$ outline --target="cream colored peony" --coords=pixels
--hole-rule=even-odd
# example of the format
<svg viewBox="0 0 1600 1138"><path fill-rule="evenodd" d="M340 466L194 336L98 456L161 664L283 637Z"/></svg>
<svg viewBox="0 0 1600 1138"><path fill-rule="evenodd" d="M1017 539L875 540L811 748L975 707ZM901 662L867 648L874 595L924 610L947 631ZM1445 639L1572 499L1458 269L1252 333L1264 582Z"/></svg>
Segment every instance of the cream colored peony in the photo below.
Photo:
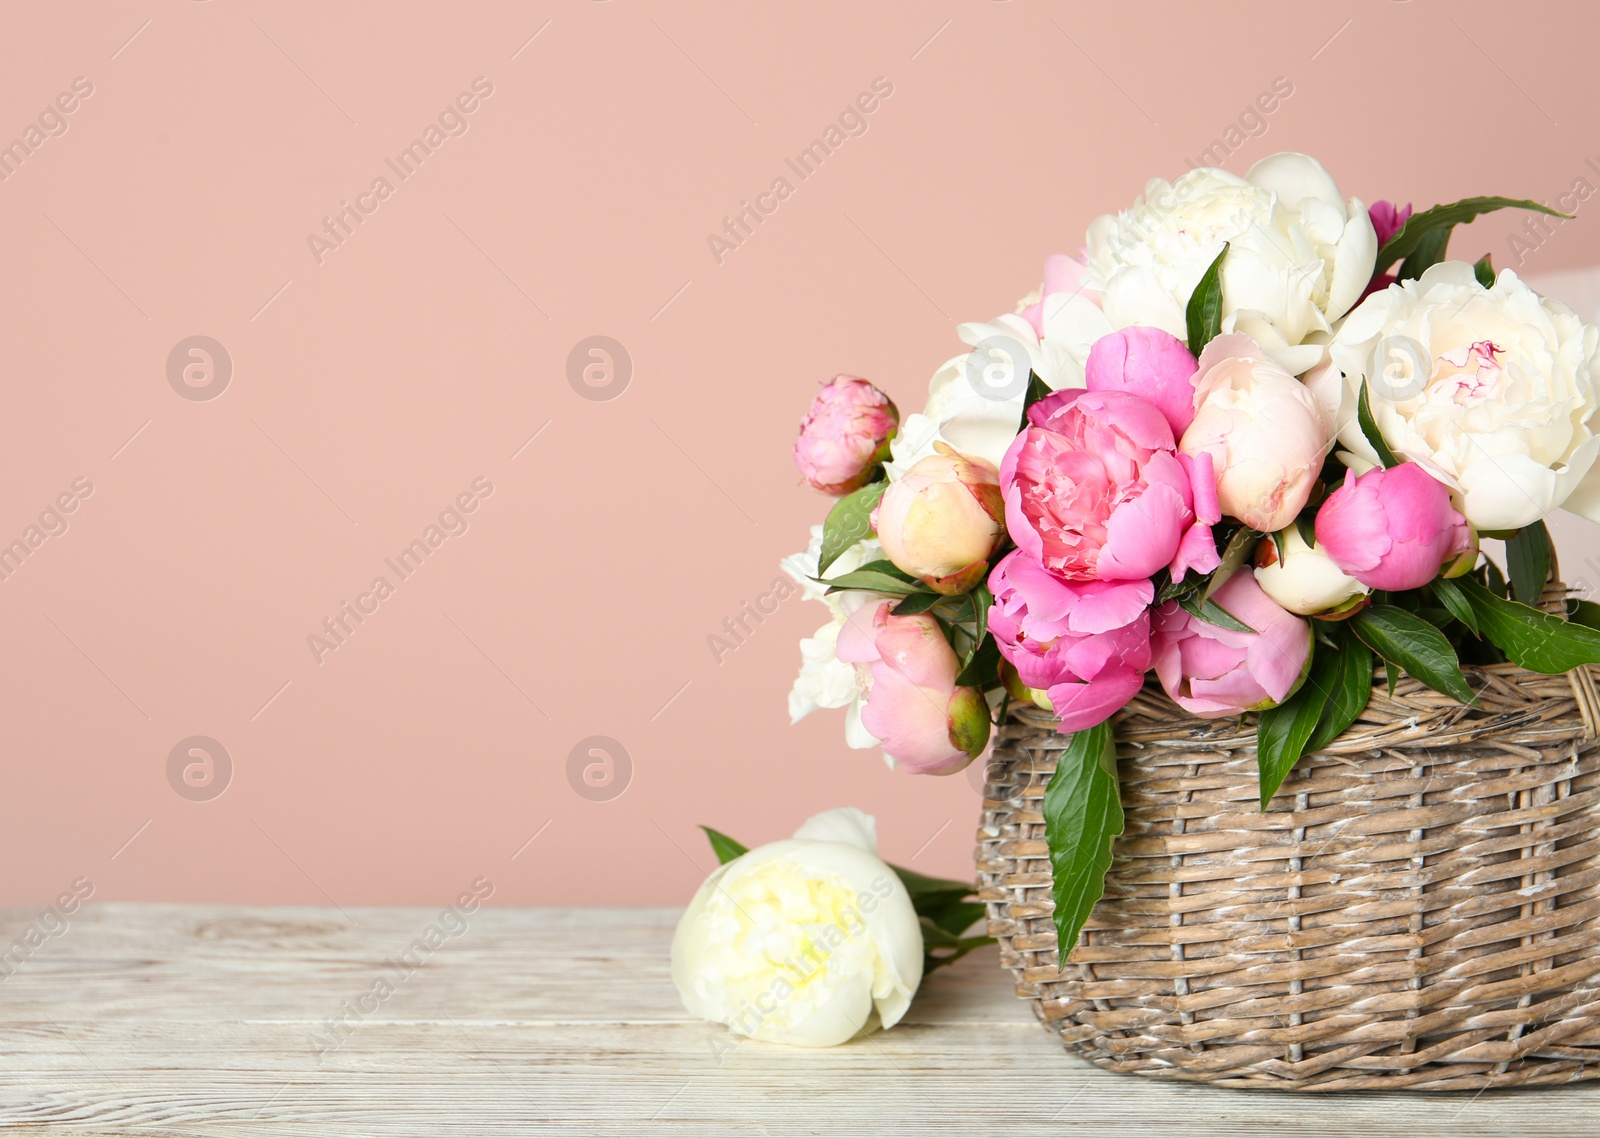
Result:
<svg viewBox="0 0 1600 1138"><path fill-rule="evenodd" d="M878 1026L891 1027L903 1017L922 976L923 944L918 918L906 889L892 869L878 858L874 819L852 807L820 813L801 826L794 838L758 847L722 866L705 881L679 922L671 950L672 976L688 1011L744 1037L803 1046L832 1046Z"/></svg>
<svg viewBox="0 0 1600 1138"><path fill-rule="evenodd" d="M1366 381L1374 420L1386 443L1398 456L1415 461L1452 490L1459 509L1478 530L1515 530L1561 507L1600 521L1600 477L1595 474L1600 428L1600 333L1559 302L1539 297L1509 269L1501 271L1492 288L1483 288L1466 262L1442 262L1419 277L1372 295L1347 317L1330 346L1331 362L1306 379L1319 401L1335 418L1347 463L1362 470L1378 460L1360 428L1355 408L1361 384Z"/></svg>
<svg viewBox="0 0 1600 1138"><path fill-rule="evenodd" d="M1242 178L1221 169L1198 167L1171 183L1154 178L1131 210L1098 218L1088 229L1087 279L1113 329L1150 324L1181 338L1186 335L1185 309L1193 290L1226 241L1229 250L1222 269L1223 331L1248 334L1278 363L1297 376L1315 366L1334 323L1356 303L1372 275L1378 245L1366 207L1358 199L1345 200L1331 176L1317 161L1303 154L1281 153L1261 160Z"/></svg>

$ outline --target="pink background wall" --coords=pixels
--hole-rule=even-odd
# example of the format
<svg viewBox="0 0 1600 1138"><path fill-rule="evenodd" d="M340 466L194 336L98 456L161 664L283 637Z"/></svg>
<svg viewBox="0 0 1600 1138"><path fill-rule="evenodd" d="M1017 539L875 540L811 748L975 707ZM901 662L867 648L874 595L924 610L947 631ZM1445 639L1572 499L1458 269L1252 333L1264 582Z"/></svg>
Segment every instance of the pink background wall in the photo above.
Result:
<svg viewBox="0 0 1600 1138"><path fill-rule="evenodd" d="M19 538L63 492L74 510L0 587L4 792L0 796L0 902L42 903L86 875L100 898L436 904L487 875L501 903L681 902L712 862L694 825L702 820L754 842L786 835L810 811L851 802L878 814L886 855L930 872L966 874L979 799L969 778L911 780L844 746L838 712L788 727L783 699L819 607L791 600L718 664L706 639L766 589L827 503L798 485L787 450L811 392L837 370L870 376L913 411L934 368L956 350L955 321L996 315L1033 286L1044 254L1075 247L1093 215L1129 204L1149 175L1177 175L1281 76L1294 91L1224 164L1237 172L1276 149L1314 150L1351 195L1428 203L1484 192L1553 199L1600 166L1591 7L1423 3L1171 5L1157 18L1125 5L957 2L793 5L596 3L346 4L147 1L10 8L0 18L0 141L21 135L80 76L94 89L0 186L5 412L0 418L0 544ZM894 93L743 245L717 262L706 239L880 76ZM568 353L596 334L625 346L632 380L614 400L583 398L568 380ZM182 398L167 374L174 345L200 334L224 345L233 376L217 398ZM567 774L571 749L595 734L621 741L633 770L619 798L583 797ZM1600 263L1599 201L1525 257L1530 274ZM385 165L482 76L492 87L425 163L404 181ZM382 574L396 587L338 648L317 659L306 638ZM190 735L219 740L233 768L180 795L167 756ZM408 580L384 565L466 492L474 510ZM395 191L318 262L307 237L386 174ZM1504 214L1458 236L1457 251L1511 265Z"/></svg>

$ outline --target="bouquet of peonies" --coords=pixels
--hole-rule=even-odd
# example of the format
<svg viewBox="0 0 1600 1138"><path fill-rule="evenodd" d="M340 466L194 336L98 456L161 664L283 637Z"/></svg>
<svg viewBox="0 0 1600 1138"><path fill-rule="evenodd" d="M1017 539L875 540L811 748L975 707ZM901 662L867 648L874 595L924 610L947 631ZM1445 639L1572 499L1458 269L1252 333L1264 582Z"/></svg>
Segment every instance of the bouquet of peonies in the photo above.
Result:
<svg viewBox="0 0 1600 1138"><path fill-rule="evenodd" d="M821 389L802 425L794 456L808 483L838 499L808 548L783 565L831 619L806 641L789 709L796 720L820 707L847 707L846 740L911 773L952 774L982 755L1010 708L1024 702L1051 711L1071 738L1045 802L1062 947L1071 947L1102 888L1112 839L1122 828L1109 719L1153 677L1180 709L1204 719L1256 713L1262 809L1300 757L1342 734L1365 708L1380 661L1391 687L1400 671L1465 704L1476 701L1460 665L1506 661L1550 675L1600 660L1600 607L1582 600L1538 608L1553 562L1544 517L1559 506L1600 521L1600 333L1559 302L1538 296L1510 270L1444 259L1451 228L1500 207L1555 212L1535 202L1478 197L1421 211L1344 198L1325 168L1306 155L1276 154L1242 177L1207 167L1149 185L1132 209L1094 221L1078 258L1050 256L1041 287L1008 315L957 329L968 349L935 372L924 411L905 417L867 380L842 375ZM1505 541L1503 568L1479 552L1480 537Z"/></svg>

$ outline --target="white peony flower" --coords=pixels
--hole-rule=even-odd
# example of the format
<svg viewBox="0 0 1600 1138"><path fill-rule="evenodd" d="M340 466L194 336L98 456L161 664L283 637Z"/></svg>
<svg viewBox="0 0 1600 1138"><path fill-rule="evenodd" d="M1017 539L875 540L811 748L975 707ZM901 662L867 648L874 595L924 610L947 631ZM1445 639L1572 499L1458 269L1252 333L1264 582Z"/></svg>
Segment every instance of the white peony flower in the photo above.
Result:
<svg viewBox="0 0 1600 1138"><path fill-rule="evenodd" d="M688 1011L745 1037L803 1046L832 1046L878 1026L891 1027L904 1016L922 976L923 945L919 922L910 898L895 872L878 857L874 819L858 810L849 807L813 816L791 839L758 847L720 867L701 887L680 920L671 949L672 977Z"/></svg>
<svg viewBox="0 0 1600 1138"><path fill-rule="evenodd" d="M1346 318L1330 346L1330 364L1307 378L1307 385L1337 421L1346 464L1362 470L1378 461L1358 424L1356 405L1361 383L1366 380L1374 419L1386 443L1399 457L1416 461L1453 490L1460 511L1479 530L1515 530L1561 507L1600 521L1600 476L1594 473L1600 446L1595 413L1600 404L1600 333L1559 302L1539 297L1510 269L1502 270L1492 288L1484 289L1466 262L1444 262L1427 269L1421 277L1373 294Z"/></svg>
<svg viewBox="0 0 1600 1138"><path fill-rule="evenodd" d="M890 445L891 457L885 468L891 480L896 479L919 460L935 453L935 442L944 442L965 456L985 458L997 465L1018 432L1030 368L1049 384L1054 375L1031 324L1020 316L1007 314L987 323L967 322L957 328L961 341L978 349L950 359L936 371L930 382L928 400L922 412L903 417L898 433Z"/></svg>
<svg viewBox="0 0 1600 1138"><path fill-rule="evenodd" d="M799 673L789 694L788 708L792 723L796 723L817 709L847 707L863 698L855 666L838 660L836 653L838 636L844 621L839 620L823 625L813 636L800 641L802 661Z"/></svg>
<svg viewBox="0 0 1600 1138"><path fill-rule="evenodd" d="M1083 264L1059 253L1046 259L1044 286L1020 301L1016 311L985 323L971 322L958 325L958 336L973 349L953 358L940 367L931 380L929 398L923 412L905 417L891 446L891 461L885 465L890 478L896 479L917 462L935 452L935 442L943 442L967 457L983 457L997 466L1019 430L1029 369L1053 390L1084 387L1084 364L1094 341L1113 330L1099 306L1097 294L1085 286Z"/></svg>
<svg viewBox="0 0 1600 1138"><path fill-rule="evenodd" d="M1261 160L1242 178L1221 169L1199 167L1170 183L1154 178L1131 210L1098 218L1088 230L1088 284L1100 292L1100 303L1113 330L1135 325L1157 326L1182 339L1186 334L1185 309L1191 294L1226 242L1229 249L1222 268L1223 331L1247 334L1292 374L1302 374L1322 360L1322 346L1334 324L1359 299L1373 272L1377 239L1365 206L1358 199L1343 200L1335 182L1320 164L1304 154L1282 153Z"/></svg>
<svg viewBox="0 0 1600 1138"><path fill-rule="evenodd" d="M824 602L832 617L813 636L799 641L803 663L787 699L792 724L819 709L846 707L846 743L855 750L876 747L880 742L861 725L860 712L867 692L863 675L854 665L837 660L836 649L838 634L848 616L865 605L889 598L874 592L853 589L828 596L825 585L816 582L823 531L822 525L813 525L807 550L785 557L779 565L800 587L804 599ZM883 557L881 545L875 538L866 538L842 553L829 568L828 578L837 577Z"/></svg>

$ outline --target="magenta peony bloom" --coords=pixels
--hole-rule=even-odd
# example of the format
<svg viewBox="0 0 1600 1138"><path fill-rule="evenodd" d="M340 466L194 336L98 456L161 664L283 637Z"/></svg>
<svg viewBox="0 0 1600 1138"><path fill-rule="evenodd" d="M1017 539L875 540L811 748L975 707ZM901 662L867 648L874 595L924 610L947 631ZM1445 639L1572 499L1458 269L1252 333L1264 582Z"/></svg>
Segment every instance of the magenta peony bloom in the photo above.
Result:
<svg viewBox="0 0 1600 1138"><path fill-rule="evenodd" d="M1175 438L1180 438L1195 417L1197 361L1180 340L1160 328L1135 326L1103 336L1094 343L1085 363L1086 385L1089 391L1126 391L1142 397L1159 408L1169 423Z"/></svg>
<svg viewBox="0 0 1600 1138"><path fill-rule="evenodd" d="M911 774L952 774L964 768L985 749L990 733L989 707L977 688L955 686L959 661L932 614L893 616L888 602L858 610L846 622L837 639L837 658L868 670L871 683L861 717L862 726L882 743L885 754L894 759L899 768Z"/></svg>
<svg viewBox="0 0 1600 1138"><path fill-rule="evenodd" d="M898 411L890 399L866 380L840 374L819 391L801 425L799 437L793 449L796 463L809 485L833 496L842 496L864 485L887 452L887 442L894 437L898 424Z"/></svg>
<svg viewBox="0 0 1600 1138"><path fill-rule="evenodd" d="M1123 706L1139 691L1151 662L1149 605L1155 592L1149 579L1118 582L1099 581L1063 582L1021 551L1013 551L996 566L987 582L995 598L987 620L1002 655L1015 667L1024 685L1047 693L1063 731L1070 732L1098 725Z"/></svg>
<svg viewBox="0 0 1600 1138"><path fill-rule="evenodd" d="M1241 568L1218 589L1211 599L1254 631L1248 633L1229 630L1198 620L1171 601L1159 607L1154 620L1152 651L1156 673L1168 695L1187 711L1201 718L1219 718L1272 707L1286 699L1301 681L1311 659L1312 637L1310 622L1281 608L1256 583L1253 569Z"/></svg>
<svg viewBox="0 0 1600 1138"><path fill-rule="evenodd" d="M1404 225L1413 213L1411 203L1399 208L1387 200L1377 200L1369 208L1369 216L1375 231L1379 247L1388 242Z"/></svg>
<svg viewBox="0 0 1600 1138"><path fill-rule="evenodd" d="M1359 476L1347 470L1344 484L1328 496L1318 511L1315 526L1317 546L1345 573L1371 588L1394 591L1418 588L1436 578L1442 566L1472 549L1473 538L1463 516L1453 508L1448 490L1416 462L1406 462L1386 470L1378 466Z"/></svg>
<svg viewBox="0 0 1600 1138"><path fill-rule="evenodd" d="M1169 566L1175 580L1190 568L1205 572L1220 563L1209 526L1219 520L1213 468L1207 455L1192 459L1176 454L1172 429L1160 409L1140 396L1121 391L1064 390L1040 400L1028 410L1030 424L1009 447L1000 469L1007 527L1017 545L1050 571L1065 580L1138 580Z"/></svg>

